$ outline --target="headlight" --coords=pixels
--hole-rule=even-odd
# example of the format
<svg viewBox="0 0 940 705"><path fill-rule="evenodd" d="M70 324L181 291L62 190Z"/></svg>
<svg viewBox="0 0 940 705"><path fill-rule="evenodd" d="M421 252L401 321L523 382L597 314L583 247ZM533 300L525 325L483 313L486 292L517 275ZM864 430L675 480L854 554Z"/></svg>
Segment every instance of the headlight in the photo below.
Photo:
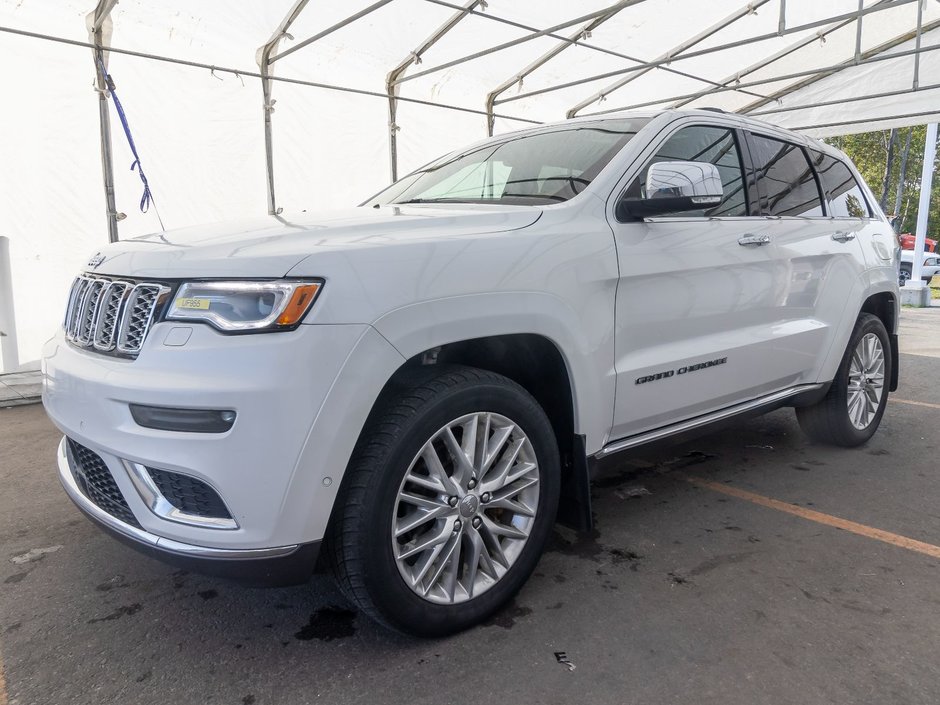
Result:
<svg viewBox="0 0 940 705"><path fill-rule="evenodd" d="M322 286L322 282L277 280L264 282L213 281L185 283L179 289L166 316L167 320L191 320L204 321L225 332L242 332L290 329L299 324L311 306Z"/></svg>

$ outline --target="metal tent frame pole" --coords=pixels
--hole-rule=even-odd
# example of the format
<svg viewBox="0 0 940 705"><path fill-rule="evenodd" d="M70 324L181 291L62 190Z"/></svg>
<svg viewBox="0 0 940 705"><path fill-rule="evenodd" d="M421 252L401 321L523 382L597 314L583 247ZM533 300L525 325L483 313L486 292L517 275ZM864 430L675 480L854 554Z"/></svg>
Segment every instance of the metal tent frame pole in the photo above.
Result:
<svg viewBox="0 0 940 705"><path fill-rule="evenodd" d="M268 66L279 60L321 39L390 3L393 0L379 0L360 11L349 16L320 32L308 38L297 43L290 48L268 57ZM304 8L301 7L297 14ZM296 19L296 15L290 21Z"/></svg>
<svg viewBox="0 0 940 705"><path fill-rule="evenodd" d="M915 49L907 50L874 56L856 63L853 59L850 64L843 63L820 67L778 76L741 83L732 86L716 87L708 92L713 93L741 90L739 88L750 88L783 81L813 76L824 73L830 73L853 66L866 65L932 51L940 50L940 43L921 47L919 51ZM586 114L594 116L661 105L670 101L682 100L701 97L702 93L696 92L678 96L658 99L630 105L613 108ZM811 104L803 107L813 107Z"/></svg>
<svg viewBox="0 0 940 705"><path fill-rule="evenodd" d="M749 3L720 21L685 41L677 45L657 58L654 62L669 62L688 50L720 32L741 19L755 14L757 9L771 0L756 0ZM569 120L577 115L579 111L596 102L605 100L606 96L654 70L655 66L648 67L624 76L591 96L581 101L567 111L566 116Z"/></svg>
<svg viewBox="0 0 940 705"><path fill-rule="evenodd" d="M546 33L545 37L559 40L559 45L547 53L552 53L560 48L568 46L577 46L592 51L615 57L639 65L647 64L643 59L585 41L583 29L567 37L554 32ZM489 13L485 14L476 10L472 10L467 13L491 21L534 33L542 32L538 28ZM693 73L663 65L660 69L666 72L712 85L719 86L718 82ZM457 10L462 8L446 0L424 0L428 3ZM486 111L489 118L506 117L494 114L494 107L504 101L494 99L492 108ZM519 74L514 74L510 80L510 86L515 84L515 78ZM614 15L625 7L611 11L610 17ZM760 98L761 94L742 91ZM534 73L535 68L527 74Z"/></svg>
<svg viewBox="0 0 940 705"><path fill-rule="evenodd" d="M274 110L275 101L272 97L272 88L271 57L284 37L292 38L288 32L289 28L306 6L309 0L296 0L290 10L267 42L256 51L256 60L259 65L263 96L263 117L266 169L267 203L269 215L277 215L279 211L276 202L274 179L272 126L271 115Z"/></svg>
<svg viewBox="0 0 940 705"><path fill-rule="evenodd" d="M593 30L620 12L624 8L617 8L604 15L599 16L584 25L577 31L535 60L513 76L502 83L486 95L485 106L487 117L487 132L489 136L493 135L495 120L494 112L497 98L512 86L521 85L523 80L528 76L570 47L578 43L578 39L587 38Z"/></svg>
<svg viewBox="0 0 940 705"><path fill-rule="evenodd" d="M589 13L542 30L536 31L519 38L449 61L410 75L401 77L397 83L413 80L434 73L522 44L544 36L552 36L560 30L589 21L597 17L635 5L645 2L645 0L622 0L606 8Z"/></svg>
<svg viewBox="0 0 940 705"><path fill-rule="evenodd" d="M118 214L116 209L111 131L107 87L104 70L108 62L108 53L105 47L110 44L112 29L110 14L118 0L98 0L96 7L86 18L90 41L93 47L96 81L95 85L98 96L100 147L103 181L106 205L108 234L109 242L113 243L119 241L118 222Z"/></svg>
<svg viewBox="0 0 940 705"><path fill-rule="evenodd" d="M922 28L895 37L863 53L857 42L855 56L838 65L841 69L865 64L869 58L919 36L922 31L930 31L940 26L940 21L935 21ZM743 107L738 112L756 116L755 110L779 100L789 94L821 80L837 70L833 70L814 75L808 79L786 87L769 95L765 99L754 102ZM782 51L780 56L776 55L754 65L734 77L728 77L727 83L765 67L785 55ZM917 91L916 74L920 54L923 48L919 40L914 48L915 68L915 84L910 92ZM812 40L800 42L784 51L790 54L816 39ZM842 27L849 23L845 23L831 28L826 34ZM676 103L673 107L681 107L692 100ZM760 114L775 112L771 109Z"/></svg>
<svg viewBox="0 0 940 705"><path fill-rule="evenodd" d="M854 21L859 17L858 11L839 15L787 28L782 31L759 35L731 42L684 53L671 59L650 61L637 65L580 78L576 80L559 83L549 87L522 93L504 99L497 104L515 101L604 79L644 70L648 68L658 68L674 62L680 62L726 50L770 40L847 20ZM883 0L879 4L866 8L863 14L867 15L907 5L921 0ZM657 103L669 102L670 98L664 98ZM818 41L818 35L812 38ZM749 86L742 84L739 88ZM710 88L705 92L711 92Z"/></svg>
<svg viewBox="0 0 940 705"><path fill-rule="evenodd" d="M389 156L391 181L395 182L398 178L398 147L397 134L400 128L397 123L397 111L399 96L399 80L410 66L420 64L422 55L442 38L479 5L485 5L485 0L470 0L464 7L460 9L428 37L400 63L387 74L386 81L386 89L388 101Z"/></svg>

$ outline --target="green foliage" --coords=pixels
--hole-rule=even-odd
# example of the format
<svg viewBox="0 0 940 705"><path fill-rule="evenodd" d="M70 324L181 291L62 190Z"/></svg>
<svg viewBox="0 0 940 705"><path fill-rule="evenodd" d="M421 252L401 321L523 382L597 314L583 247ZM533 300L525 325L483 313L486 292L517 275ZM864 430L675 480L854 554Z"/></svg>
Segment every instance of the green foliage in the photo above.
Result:
<svg viewBox="0 0 940 705"><path fill-rule="evenodd" d="M897 184L900 177L901 163L908 132L912 133L900 207L900 221L895 228L902 233L914 233L916 225L926 126L917 126L910 128L898 128L889 178L889 187L885 210L888 215L894 214ZM845 152L854 162L859 171L877 198L881 197L884 184L890 130L880 131L828 138L826 142ZM928 237L937 238L940 233L940 177L937 173L938 164L935 160L928 229Z"/></svg>

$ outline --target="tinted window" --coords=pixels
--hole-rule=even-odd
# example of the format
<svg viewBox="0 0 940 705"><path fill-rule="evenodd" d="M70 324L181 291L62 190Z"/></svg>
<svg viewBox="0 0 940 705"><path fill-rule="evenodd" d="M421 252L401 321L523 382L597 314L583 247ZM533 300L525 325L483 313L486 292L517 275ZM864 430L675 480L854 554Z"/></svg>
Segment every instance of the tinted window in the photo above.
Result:
<svg viewBox="0 0 940 705"><path fill-rule="evenodd" d="M437 202L500 202L514 204L548 204L567 200L581 192L638 131L649 121L646 117L573 123L544 131L501 137L440 159L403 178L370 200L369 204Z"/></svg>
<svg viewBox="0 0 940 705"><path fill-rule="evenodd" d="M843 217L862 218L871 216L866 200L860 187L848 167L842 161L820 152L812 151L812 158L829 204L830 215L834 217Z"/></svg>
<svg viewBox="0 0 940 705"><path fill-rule="evenodd" d="M761 199L761 212L766 215L783 216L823 216L821 196L812 169L802 148L786 142L757 135L751 135L752 157L758 176Z"/></svg>
<svg viewBox="0 0 940 705"><path fill-rule="evenodd" d="M714 164L718 170L723 184L723 200L719 205L707 210L687 211L676 214L682 216L701 216L714 217L747 215L747 204L740 155L734 134L731 130L717 127L694 126L682 129L667 139L637 178L628 188L625 195L629 198L646 197L644 190L647 172L652 164L665 161L696 161Z"/></svg>

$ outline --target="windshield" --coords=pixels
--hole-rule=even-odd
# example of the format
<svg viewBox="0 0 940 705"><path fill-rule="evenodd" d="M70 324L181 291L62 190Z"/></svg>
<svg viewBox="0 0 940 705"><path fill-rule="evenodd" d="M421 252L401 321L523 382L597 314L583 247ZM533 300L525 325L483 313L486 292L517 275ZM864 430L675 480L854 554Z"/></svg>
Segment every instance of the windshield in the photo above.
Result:
<svg viewBox="0 0 940 705"><path fill-rule="evenodd" d="M403 178L367 202L368 205L451 202L468 203L546 204L565 201L580 193L637 132L648 122L648 117L573 123L546 131L501 138L446 157L430 164Z"/></svg>

